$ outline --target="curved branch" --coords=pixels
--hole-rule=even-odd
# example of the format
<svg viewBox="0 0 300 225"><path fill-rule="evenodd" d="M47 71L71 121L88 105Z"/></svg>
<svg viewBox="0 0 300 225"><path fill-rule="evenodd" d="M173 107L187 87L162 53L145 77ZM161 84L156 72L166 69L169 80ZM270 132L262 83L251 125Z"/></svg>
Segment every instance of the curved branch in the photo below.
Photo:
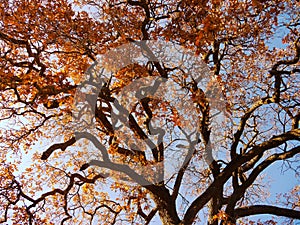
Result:
<svg viewBox="0 0 300 225"><path fill-rule="evenodd" d="M281 60L276 63L269 72L271 75L275 77L274 88L274 96L276 100L277 103L278 101L279 103L281 90L280 90L282 82L282 78L281 75L285 73L277 70L280 65L291 65L295 64L299 61L300 55L300 50L299 37L295 42L295 48L296 54L294 58L290 60Z"/></svg>
<svg viewBox="0 0 300 225"><path fill-rule="evenodd" d="M127 3L133 6L139 6L143 8L145 12L145 17L142 23L141 31L142 31L143 36L143 40L148 40L149 38L149 36L146 27L147 25L150 21L150 11L148 5L145 0L139 1L128 0Z"/></svg>
<svg viewBox="0 0 300 225"><path fill-rule="evenodd" d="M300 57L300 41L299 43L300 38L299 38L294 42L295 48L296 53L293 59L287 60L281 60L276 63L272 68L273 69L269 71L271 75L276 75L277 69L280 65L291 65L295 64L299 61Z"/></svg>
<svg viewBox="0 0 300 225"><path fill-rule="evenodd" d="M235 217L237 218L249 216L253 215L264 214L270 214L278 216L282 216L291 218L296 219L300 219L300 211L280 207L265 205L255 205L251 206L243 207L235 209Z"/></svg>
<svg viewBox="0 0 300 225"><path fill-rule="evenodd" d="M252 107L247 110L241 119L240 124L237 130L234 135L233 144L232 142L230 153L231 151L231 157L234 158L235 158L236 154L236 150L239 142L242 135L247 121L255 110L265 104L275 103L275 98L270 98L270 97L268 98L263 98L260 100L259 100L252 105Z"/></svg>
<svg viewBox="0 0 300 225"><path fill-rule="evenodd" d="M83 138L87 139L93 143L95 147L96 147L100 150L102 154L103 160L107 160L110 161L105 146L104 146L100 143L96 137L91 134L87 132L75 132L75 136L63 143L55 144L50 147L42 154L41 159L44 160L48 159L53 152L58 149L60 149L64 152L66 148L72 145L78 140L82 139Z"/></svg>
<svg viewBox="0 0 300 225"><path fill-rule="evenodd" d="M128 166L129 165L123 165L114 163L110 161L111 162L96 160L90 160L90 162L83 165L80 169L81 172L91 166L96 166L105 168L123 173L139 184L143 186L151 192L165 201L167 201L171 198L169 193L166 188L162 187L164 186L159 186L155 185L145 178L145 176L139 174Z"/></svg>
<svg viewBox="0 0 300 225"><path fill-rule="evenodd" d="M50 147L44 152L43 153L41 157L42 160L44 160L48 159L53 152L58 149L62 149L60 150L65 151L66 148L74 144L76 141L75 137L73 137L67 141L63 143L61 143L55 144Z"/></svg>
<svg viewBox="0 0 300 225"><path fill-rule="evenodd" d="M101 144L99 140L93 135L91 133L85 132L75 132L75 136L77 140L79 140L83 138L87 139L93 143L95 147L99 149L101 151L102 157L104 161L110 161L107 150L106 150L105 146Z"/></svg>

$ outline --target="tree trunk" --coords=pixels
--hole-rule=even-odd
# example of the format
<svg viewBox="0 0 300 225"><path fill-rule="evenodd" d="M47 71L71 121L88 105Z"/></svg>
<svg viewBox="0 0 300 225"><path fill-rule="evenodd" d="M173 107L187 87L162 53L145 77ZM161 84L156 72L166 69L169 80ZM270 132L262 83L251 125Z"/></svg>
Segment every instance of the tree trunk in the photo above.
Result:
<svg viewBox="0 0 300 225"><path fill-rule="evenodd" d="M153 200L155 201L161 221L163 225L180 225L180 219L177 213L175 201L173 201L170 195L166 196L166 192L161 194L165 196L164 197L160 196L157 196L153 195Z"/></svg>

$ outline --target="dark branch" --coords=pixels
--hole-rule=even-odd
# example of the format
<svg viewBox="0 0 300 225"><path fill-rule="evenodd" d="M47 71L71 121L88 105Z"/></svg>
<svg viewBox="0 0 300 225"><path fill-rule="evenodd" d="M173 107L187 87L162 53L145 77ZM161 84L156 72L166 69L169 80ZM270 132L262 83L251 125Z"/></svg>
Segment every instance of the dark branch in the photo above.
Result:
<svg viewBox="0 0 300 225"><path fill-rule="evenodd" d="M42 160L44 160L48 159L53 152L58 149L62 149L60 150L65 151L66 148L74 144L76 141L75 137L73 137L67 141L63 143L55 144L50 147L44 152L43 153L41 157Z"/></svg>
<svg viewBox="0 0 300 225"><path fill-rule="evenodd" d="M280 207L265 205L253 205L255 206L251 206L243 207L235 209L235 217L237 218L249 216L253 215L264 214L270 214L278 216L282 216L296 219L300 219L300 211L295 210L291 209L288 209Z"/></svg>

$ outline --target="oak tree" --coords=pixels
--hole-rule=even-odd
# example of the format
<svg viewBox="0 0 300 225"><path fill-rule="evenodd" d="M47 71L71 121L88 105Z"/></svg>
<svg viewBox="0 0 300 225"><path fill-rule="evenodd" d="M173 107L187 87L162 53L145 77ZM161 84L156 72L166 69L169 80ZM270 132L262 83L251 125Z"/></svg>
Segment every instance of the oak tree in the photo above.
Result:
<svg viewBox="0 0 300 225"><path fill-rule="evenodd" d="M162 0L89 0L0 0L0 110L1 141L0 212L1 224L182 224L255 224L251 216L267 214L278 217L271 218L264 224L276 224L276 218L285 218L285 225L300 218L300 185L294 185L289 193L278 193L278 197L269 199L268 168L275 164L299 181L300 123L300 71L299 2L292 0L202 0L196 1ZM165 61L156 60L163 52L164 46L152 48L151 43L164 43L179 50L172 55L165 55ZM177 170L167 176L168 168L167 160L172 163L180 162ZM146 60L130 61L129 53L145 56ZM223 116L221 121L212 122L220 112ZM205 73L206 77L200 76L196 71ZM124 106L124 98L129 105L129 109ZM167 47L164 53L172 54Z"/></svg>

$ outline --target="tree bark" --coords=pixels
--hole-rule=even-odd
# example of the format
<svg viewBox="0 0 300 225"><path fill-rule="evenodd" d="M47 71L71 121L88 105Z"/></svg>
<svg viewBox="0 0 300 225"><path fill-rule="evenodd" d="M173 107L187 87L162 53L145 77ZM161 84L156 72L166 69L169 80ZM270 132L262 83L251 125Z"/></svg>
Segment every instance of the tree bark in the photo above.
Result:
<svg viewBox="0 0 300 225"><path fill-rule="evenodd" d="M164 193L161 193L161 196L153 195L152 193L152 197L157 206L158 211L161 221L163 225L178 225L182 224L179 222L181 222L177 212L176 207L175 201L173 201L168 191L166 189Z"/></svg>

